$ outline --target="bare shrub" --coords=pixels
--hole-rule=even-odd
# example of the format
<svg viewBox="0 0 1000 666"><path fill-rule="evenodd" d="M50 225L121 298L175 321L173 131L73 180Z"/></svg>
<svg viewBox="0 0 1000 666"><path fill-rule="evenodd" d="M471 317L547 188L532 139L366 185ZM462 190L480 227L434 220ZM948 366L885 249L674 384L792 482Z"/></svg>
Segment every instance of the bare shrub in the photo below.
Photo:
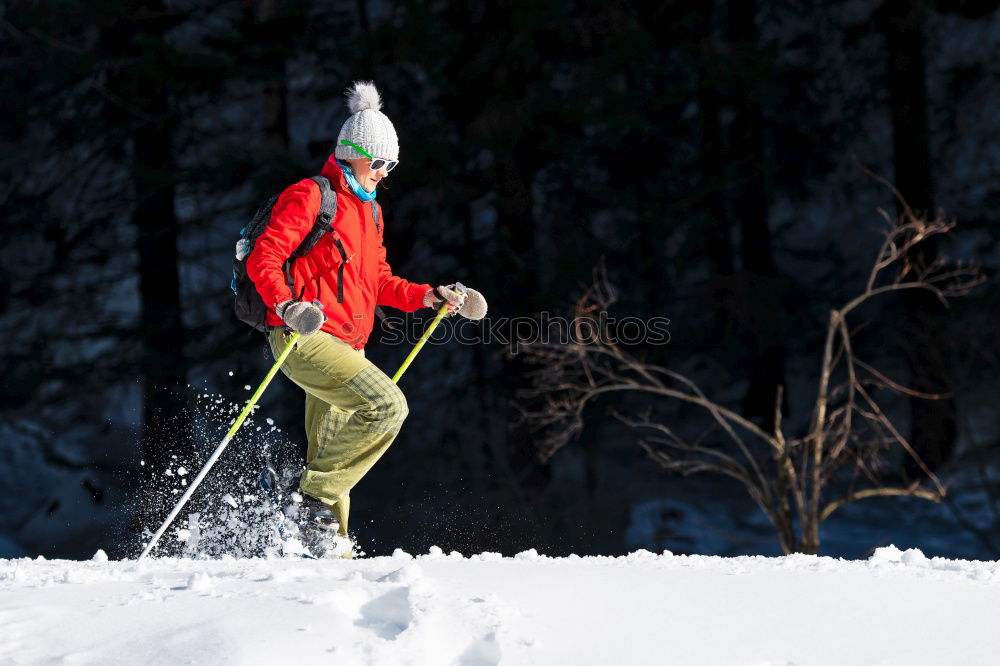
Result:
<svg viewBox="0 0 1000 666"><path fill-rule="evenodd" d="M600 396L632 391L702 407L708 426L693 442L683 438L650 408L635 414L613 413L623 424L641 433L638 443L662 467L687 475L705 471L737 479L775 527L783 552L817 553L820 544L819 525L841 506L861 499L884 496L912 496L940 502L946 491L944 483L927 467L875 399L877 390L934 400L945 396L918 393L896 382L854 354L849 318L862 306L887 294L917 289L929 291L945 304L953 297L964 295L984 280L976 267L937 260L925 266L911 260L915 249L930 238L950 233L955 223L939 218L926 222L903 204L904 214L894 223L883 213L890 225L860 294L829 313L815 399L807 432L792 438L782 429L782 387L775 397L775 425L773 433L706 396L693 380L667 367L648 363L630 353L601 327L600 315L618 300L602 263L595 269L593 282L574 305L575 334L570 341L526 341L520 346L530 369L531 388L521 391L518 407L523 420L536 434L537 453L546 461L583 429L585 411ZM883 468L890 455L901 448L926 473L926 479L905 484L886 480Z"/></svg>

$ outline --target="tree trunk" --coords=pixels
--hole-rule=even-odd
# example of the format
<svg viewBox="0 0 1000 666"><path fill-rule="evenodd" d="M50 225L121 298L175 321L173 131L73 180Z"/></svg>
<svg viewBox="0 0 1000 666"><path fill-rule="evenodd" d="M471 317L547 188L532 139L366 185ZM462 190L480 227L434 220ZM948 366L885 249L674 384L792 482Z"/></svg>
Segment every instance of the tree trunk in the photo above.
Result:
<svg viewBox="0 0 1000 666"><path fill-rule="evenodd" d="M177 220L174 207L173 161L170 129L158 124L142 128L134 136L134 178L137 203L132 220L139 231L137 246L139 258L141 308L142 374L144 381L144 425L142 443L145 476L143 510L143 519L162 520L166 506L156 488L160 474L174 462L172 458L190 463L193 457L193 446L190 429L190 417L186 410L186 360L184 352L184 332L181 316Z"/></svg>
<svg viewBox="0 0 1000 666"><path fill-rule="evenodd" d="M764 122L760 105L743 90L732 90L729 102L735 114L730 129L729 165L734 170L729 180L733 185L730 212L738 218L741 232L740 256L747 279L742 282L750 288L743 290L745 318L750 328L749 386L744 398L744 411L747 417L758 421L769 431L773 429L775 402L778 386L784 384L784 343L780 323L780 297L781 287L772 255L770 231L768 225L768 205L764 163ZM727 39L737 57L749 58L757 50L756 3L751 0L727 0Z"/></svg>
<svg viewBox="0 0 1000 666"><path fill-rule="evenodd" d="M289 146L286 64L284 53L274 52L279 49L268 49L268 56L261 65L266 69L268 76L264 83L263 98L264 137L274 150L287 151ZM280 3L276 0L258 0L256 8L256 22L264 28L259 34L267 33L268 24L275 23L279 15ZM279 25L276 29L281 29Z"/></svg>
<svg viewBox="0 0 1000 666"><path fill-rule="evenodd" d="M801 540L797 551L803 554L812 555L818 554L820 542L819 533L819 525L818 516L810 516L802 527Z"/></svg>
<svg viewBox="0 0 1000 666"><path fill-rule="evenodd" d="M367 0L357 0L356 4L359 27L363 32L368 32L369 28L369 16Z"/></svg>
<svg viewBox="0 0 1000 666"><path fill-rule="evenodd" d="M704 199L703 214L704 253L709 266L709 299L712 309L712 338L717 344L726 338L731 331L733 320L733 250L731 236L731 223L726 211L723 186L725 171L720 116L721 104L718 86L720 75L716 68L719 51L713 29L714 2L706 2L695 9L700 37L700 72L698 90L700 117L701 151L700 159L701 187Z"/></svg>
<svg viewBox="0 0 1000 666"><path fill-rule="evenodd" d="M170 60L165 35L171 20L158 0L135 3L132 14L105 29L103 42L115 58L108 81L117 98L107 111L111 121L131 126L129 167L134 205L131 220L137 231L136 245L139 281L139 373L143 383L143 427L140 446L142 459L139 509L131 526L137 531L158 527L175 499L163 486L163 471L180 463L193 464L194 450L190 416L187 410L185 341L181 312L178 241L179 228L175 207L175 161L173 151L173 124L167 67Z"/></svg>
<svg viewBox="0 0 1000 666"><path fill-rule="evenodd" d="M887 44L888 68L887 72L893 128L893 154L897 189L917 215L934 216L929 139L923 25L925 8L923 0L886 0L879 17ZM952 389L945 351L942 321L945 309L931 294L921 290L907 290L902 297L905 316L905 338L910 345L907 351L911 388L924 393L948 393ZM954 448L957 429L954 399L949 398L933 401L911 397L910 404L911 425L910 441L916 452L932 472L950 458ZM937 253L937 239L928 239L910 260L918 265L926 265L935 260ZM908 458L903 469L910 477L923 477L923 472L916 462Z"/></svg>

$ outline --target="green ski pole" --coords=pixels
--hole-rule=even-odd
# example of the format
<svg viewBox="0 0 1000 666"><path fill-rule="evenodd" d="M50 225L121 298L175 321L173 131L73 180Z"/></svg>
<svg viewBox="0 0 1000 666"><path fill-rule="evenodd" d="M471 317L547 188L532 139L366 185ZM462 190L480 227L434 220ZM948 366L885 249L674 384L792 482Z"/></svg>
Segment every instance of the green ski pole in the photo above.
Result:
<svg viewBox="0 0 1000 666"><path fill-rule="evenodd" d="M416 344L392 378L393 383L398 383L399 379L408 367L429 338L430 335L441 320L447 314L448 308L447 300L441 307L427 329ZM460 283L456 283L454 290L458 293L465 293L465 287Z"/></svg>
<svg viewBox="0 0 1000 666"><path fill-rule="evenodd" d="M301 334L294 332L286 346L264 379L233 424L224 438L202 469L192 482L170 514L154 535L141 554L138 559L143 560L156 544L163 534L186 503L222 453L253 408L259 398L292 350Z"/></svg>

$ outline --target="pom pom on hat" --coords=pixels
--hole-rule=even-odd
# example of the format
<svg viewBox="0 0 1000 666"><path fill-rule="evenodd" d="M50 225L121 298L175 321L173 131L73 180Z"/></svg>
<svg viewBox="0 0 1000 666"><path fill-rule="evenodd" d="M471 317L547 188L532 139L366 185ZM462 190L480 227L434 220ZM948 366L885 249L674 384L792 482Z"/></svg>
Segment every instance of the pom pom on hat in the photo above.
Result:
<svg viewBox="0 0 1000 666"><path fill-rule="evenodd" d="M399 149L398 139L393 125L386 115L381 112L382 102L381 97L373 82L367 81L355 81L347 92L347 105L352 115L345 121L338 136L334 155L340 160L366 157L351 146L341 142L346 140L360 147L374 157L398 161Z"/></svg>
<svg viewBox="0 0 1000 666"><path fill-rule="evenodd" d="M347 103L351 114L356 114L364 110L369 109L376 111L380 110L382 106L382 101L380 95L373 82L357 81L347 91Z"/></svg>

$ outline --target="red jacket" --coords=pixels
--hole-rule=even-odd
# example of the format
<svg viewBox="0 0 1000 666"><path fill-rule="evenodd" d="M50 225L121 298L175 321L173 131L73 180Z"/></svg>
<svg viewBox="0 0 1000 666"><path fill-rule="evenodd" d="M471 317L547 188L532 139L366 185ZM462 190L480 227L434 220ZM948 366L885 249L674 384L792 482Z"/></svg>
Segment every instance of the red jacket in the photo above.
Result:
<svg viewBox="0 0 1000 666"><path fill-rule="evenodd" d="M374 325L374 308L378 305L390 306L406 311L414 311L423 306L422 298L431 285L413 283L392 274L383 243L384 216L379 206L377 222L373 215L373 202L362 202L350 190L340 167L331 154L321 172L330 182L337 194L337 211L332 233L325 234L310 252L293 263L294 296L289 288L282 270L283 264L313 226L321 205L320 188L309 178L289 187L279 196L266 229L259 237L247 262L247 272L269 309L267 325L280 326L284 324L274 311L276 304L295 298L308 302L320 300L327 318L322 330L338 337L356 348L363 348ZM338 270L342 261L340 249L335 245L338 238L343 245L347 259L343 272L343 302L338 302Z"/></svg>

